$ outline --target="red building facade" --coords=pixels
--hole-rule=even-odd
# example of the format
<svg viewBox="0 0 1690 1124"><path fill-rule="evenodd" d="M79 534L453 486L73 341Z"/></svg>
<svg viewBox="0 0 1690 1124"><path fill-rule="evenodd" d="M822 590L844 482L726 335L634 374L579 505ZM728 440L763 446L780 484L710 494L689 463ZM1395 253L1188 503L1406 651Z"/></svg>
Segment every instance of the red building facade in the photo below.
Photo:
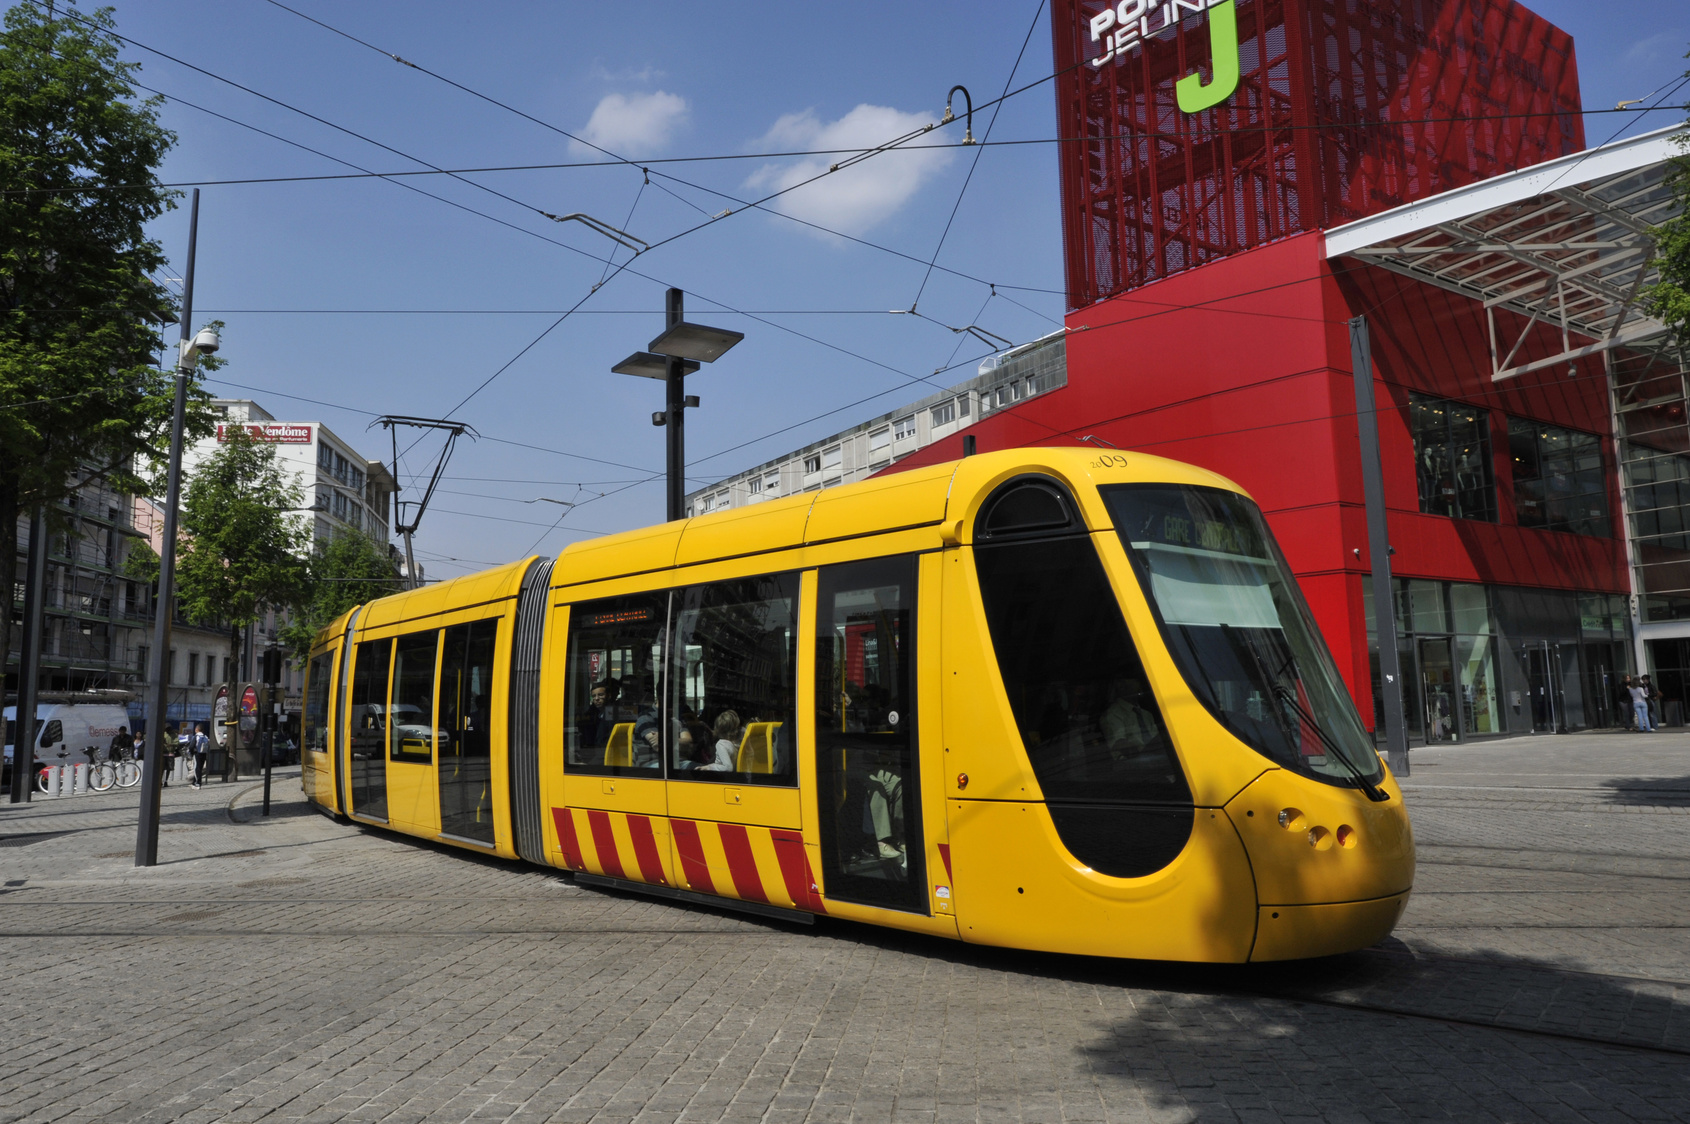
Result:
<svg viewBox="0 0 1690 1124"><path fill-rule="evenodd" d="M1410 743L1614 724L1616 675L1630 667L1629 575L1603 354L1497 383L1492 331L1520 338L1515 365L1564 350L1564 334L1510 312L1351 257L1328 258L1324 232L1334 226L1584 148L1571 38L1510 0L1236 0L1237 86L1221 103L1190 114L1179 109L1181 78L1225 88L1227 41L1212 29L1220 6L1182 0L1144 14L1142 0L1056 0L1053 17L1062 159L1062 206L1069 299L1066 388L982 419L969 429L982 449L1091 440L1199 464L1239 481L1263 507L1364 714L1380 717L1349 320L1365 315L1370 331ZM960 454L960 438L946 438L897 466L931 463ZM1110 36L1125 26L1138 35L1123 53Z"/></svg>

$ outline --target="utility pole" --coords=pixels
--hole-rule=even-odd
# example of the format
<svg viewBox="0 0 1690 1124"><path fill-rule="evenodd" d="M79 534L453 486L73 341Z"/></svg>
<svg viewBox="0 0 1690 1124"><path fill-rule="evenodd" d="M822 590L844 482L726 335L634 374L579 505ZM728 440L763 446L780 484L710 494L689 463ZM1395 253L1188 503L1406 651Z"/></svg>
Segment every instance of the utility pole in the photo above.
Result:
<svg viewBox="0 0 1690 1124"><path fill-rule="evenodd" d="M1374 609L1386 737L1387 762L1392 772L1399 777L1409 776L1408 748L1404 721L1402 684L1392 591L1388 527L1378 435L1369 335L1365 316L1349 320L1354 383Z"/></svg>
<svg viewBox="0 0 1690 1124"><path fill-rule="evenodd" d="M156 866L161 793L175 579L175 558L180 497L187 386L201 353L213 353L221 346L215 332L208 329L196 336L191 328L199 191L196 187L192 196L188 253L183 283L183 299L168 471L152 652L149 661L146 745L135 859L135 866Z"/></svg>

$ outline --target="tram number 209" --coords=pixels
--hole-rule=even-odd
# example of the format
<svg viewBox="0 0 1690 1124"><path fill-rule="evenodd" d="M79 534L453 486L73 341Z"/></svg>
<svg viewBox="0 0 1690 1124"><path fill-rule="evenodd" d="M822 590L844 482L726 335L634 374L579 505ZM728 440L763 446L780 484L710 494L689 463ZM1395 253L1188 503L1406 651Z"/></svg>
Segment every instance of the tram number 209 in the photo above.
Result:
<svg viewBox="0 0 1690 1124"><path fill-rule="evenodd" d="M1123 454L1105 454L1089 463L1089 467L1094 469L1105 468L1127 468L1129 459Z"/></svg>

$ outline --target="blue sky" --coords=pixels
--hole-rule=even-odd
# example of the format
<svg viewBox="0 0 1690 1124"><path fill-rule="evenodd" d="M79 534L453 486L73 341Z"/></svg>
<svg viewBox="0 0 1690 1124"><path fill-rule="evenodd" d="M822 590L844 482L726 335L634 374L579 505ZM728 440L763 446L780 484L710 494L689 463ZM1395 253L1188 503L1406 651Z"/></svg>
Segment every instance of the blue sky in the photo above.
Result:
<svg viewBox="0 0 1690 1124"><path fill-rule="evenodd" d="M889 154L785 197L786 217L747 210L651 251L620 273L603 261L616 245L578 223L555 224L535 212L586 213L653 244L820 169L803 158L759 159L756 153L869 145L939 119L949 87L964 83L979 103L999 96L1020 56L1015 87L1051 73L1049 17L1033 3L893 4L464 3L288 0L289 6L542 121L632 158L737 157L650 165L651 175L625 165L421 177L209 186L202 190L195 319L225 319L225 367L211 390L256 399L284 420L319 419L369 456L389 457L386 434L365 429L377 413L442 416L503 367L457 414L485 437L460 443L416 543L431 577L444 577L662 518L660 384L608 372L660 330L664 287L686 289L688 318L745 331L742 345L688 381L704 405L688 415L689 478L712 481L970 375L982 349L946 328L973 323L1019 343L1058 327L1063 311L1057 168L1049 143ZM581 144L262 0L119 0L118 31L183 63L131 46L143 82L170 96L162 117L181 137L162 174L168 182L344 174L348 163L380 172L602 161ZM1649 95L1684 73L1690 6L1662 0L1616 8L1557 0L1530 5L1575 36L1586 108ZM1054 135L1054 98L1048 83L1004 102L990 139L1036 141ZM1606 115L1587 119L1590 143L1672 122ZM173 257L185 253L186 211L172 212L153 227ZM315 121L182 65L186 62L323 119ZM874 242L878 249L809 228L795 217ZM401 465L404 474L430 467L426 444ZM930 277L927 268L955 206L955 217ZM917 300L927 319L887 314ZM583 296L581 310L532 342ZM539 498L580 502L556 524L561 508Z"/></svg>

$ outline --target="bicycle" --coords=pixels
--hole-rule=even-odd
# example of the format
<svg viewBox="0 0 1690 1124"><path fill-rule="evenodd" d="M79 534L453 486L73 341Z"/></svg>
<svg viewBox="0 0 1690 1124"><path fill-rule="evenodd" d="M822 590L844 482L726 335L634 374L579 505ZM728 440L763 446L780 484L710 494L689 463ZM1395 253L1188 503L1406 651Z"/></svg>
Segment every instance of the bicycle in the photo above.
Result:
<svg viewBox="0 0 1690 1124"><path fill-rule="evenodd" d="M117 756L110 759L110 766L115 769L117 786L121 789L131 788L139 784L142 778L142 769L140 763L135 759L133 749L123 748L117 751Z"/></svg>
<svg viewBox="0 0 1690 1124"><path fill-rule="evenodd" d="M128 763L130 767L129 771L134 773L133 779L127 779L122 766L125 764L120 757L114 759L109 752L107 761L96 761L100 750L95 746L89 746L83 752L89 759L89 766L87 783L90 791L105 792L116 786L127 788L139 782L139 772L133 769L133 763Z"/></svg>

